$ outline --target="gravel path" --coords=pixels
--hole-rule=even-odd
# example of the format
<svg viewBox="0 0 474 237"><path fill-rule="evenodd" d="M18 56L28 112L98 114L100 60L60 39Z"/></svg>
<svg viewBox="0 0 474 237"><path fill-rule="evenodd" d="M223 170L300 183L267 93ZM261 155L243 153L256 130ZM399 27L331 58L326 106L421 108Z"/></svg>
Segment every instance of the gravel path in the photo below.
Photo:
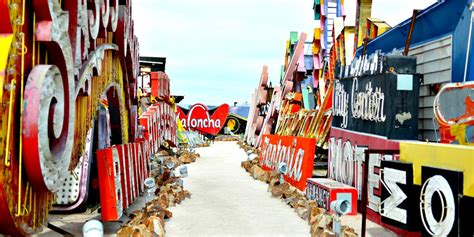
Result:
<svg viewBox="0 0 474 237"><path fill-rule="evenodd" d="M197 149L201 156L196 162L188 165L188 171L189 177L184 180L184 187L192 192L192 198L184 200L181 204L170 209L173 213L173 217L166 223L166 235L171 237L176 236L309 236L309 226L306 221L300 219L294 211L279 199L272 198L267 189L268 185L262 182L253 180L240 166L240 162L245 160L247 156L244 151L237 146L235 142L217 142L210 147Z"/></svg>

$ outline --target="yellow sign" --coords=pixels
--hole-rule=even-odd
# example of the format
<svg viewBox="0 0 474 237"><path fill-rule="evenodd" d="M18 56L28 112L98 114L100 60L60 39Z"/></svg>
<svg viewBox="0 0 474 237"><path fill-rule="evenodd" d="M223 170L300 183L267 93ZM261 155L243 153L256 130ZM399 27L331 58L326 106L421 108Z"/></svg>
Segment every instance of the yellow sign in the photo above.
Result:
<svg viewBox="0 0 474 237"><path fill-rule="evenodd" d="M401 161L413 163L414 180L414 184L421 185L421 166L427 166L462 171L463 173L463 194L474 198L474 147L470 146L443 144L417 142L400 142L400 159Z"/></svg>
<svg viewBox="0 0 474 237"><path fill-rule="evenodd" d="M179 140L184 143L188 143L188 141L185 135L184 136L185 130L186 129L184 129L181 121L177 115L176 118L177 128L178 132L177 135Z"/></svg>

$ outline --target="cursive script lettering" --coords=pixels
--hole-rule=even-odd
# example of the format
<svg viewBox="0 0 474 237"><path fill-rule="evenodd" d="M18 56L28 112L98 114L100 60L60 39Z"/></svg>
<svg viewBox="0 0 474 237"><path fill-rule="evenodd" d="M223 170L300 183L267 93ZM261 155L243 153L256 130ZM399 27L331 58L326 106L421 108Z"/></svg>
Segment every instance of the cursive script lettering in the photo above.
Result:
<svg viewBox="0 0 474 237"><path fill-rule="evenodd" d="M352 92L351 96L352 100L352 117L358 119L373 121L378 122L385 122L386 118L384 110L384 95L380 87L376 87L375 90L372 87L372 83L368 82L365 87L365 91L361 92L358 92L358 79L354 77L353 81Z"/></svg>
<svg viewBox="0 0 474 237"><path fill-rule="evenodd" d="M344 119L343 120L341 124L341 128L347 128L348 116L348 112L349 94L345 91L344 86L338 81L336 81L335 84L334 100L333 111L333 116L340 116Z"/></svg>

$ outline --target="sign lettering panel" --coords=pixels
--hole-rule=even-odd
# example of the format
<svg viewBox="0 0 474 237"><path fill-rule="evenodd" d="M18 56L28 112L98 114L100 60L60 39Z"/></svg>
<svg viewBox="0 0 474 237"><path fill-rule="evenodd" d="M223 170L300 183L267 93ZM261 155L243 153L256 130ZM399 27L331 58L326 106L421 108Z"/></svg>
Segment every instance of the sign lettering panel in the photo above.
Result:
<svg viewBox="0 0 474 237"><path fill-rule="evenodd" d="M285 181L289 183L304 192L306 185L306 179L312 177L314 158L314 153L317 139L288 136L268 135L264 135L262 140L260 161L259 161L263 169L268 171L273 170L278 170L278 167L281 162L285 162L288 167L288 172L284 175Z"/></svg>

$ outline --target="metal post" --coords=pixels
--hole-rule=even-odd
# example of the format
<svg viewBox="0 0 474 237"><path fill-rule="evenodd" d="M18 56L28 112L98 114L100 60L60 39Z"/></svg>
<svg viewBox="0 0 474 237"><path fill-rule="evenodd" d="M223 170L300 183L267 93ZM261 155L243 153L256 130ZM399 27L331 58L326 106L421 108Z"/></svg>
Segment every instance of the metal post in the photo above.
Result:
<svg viewBox="0 0 474 237"><path fill-rule="evenodd" d="M367 37L364 39L363 46L363 51L361 57L361 58L366 54L366 50L369 40Z"/></svg>
<svg viewBox="0 0 474 237"><path fill-rule="evenodd" d="M369 151L368 153L366 149L365 154L365 161L363 173L362 192L362 219L361 236L364 237L366 236L366 227L367 211L367 207L368 199L367 195L368 187L368 179L369 155Z"/></svg>
<svg viewBox="0 0 474 237"><path fill-rule="evenodd" d="M410 27L406 43L403 55L406 56L408 55L409 50L412 37L412 36L414 29L415 26L417 13L420 11L418 10L413 10L413 13Z"/></svg>

